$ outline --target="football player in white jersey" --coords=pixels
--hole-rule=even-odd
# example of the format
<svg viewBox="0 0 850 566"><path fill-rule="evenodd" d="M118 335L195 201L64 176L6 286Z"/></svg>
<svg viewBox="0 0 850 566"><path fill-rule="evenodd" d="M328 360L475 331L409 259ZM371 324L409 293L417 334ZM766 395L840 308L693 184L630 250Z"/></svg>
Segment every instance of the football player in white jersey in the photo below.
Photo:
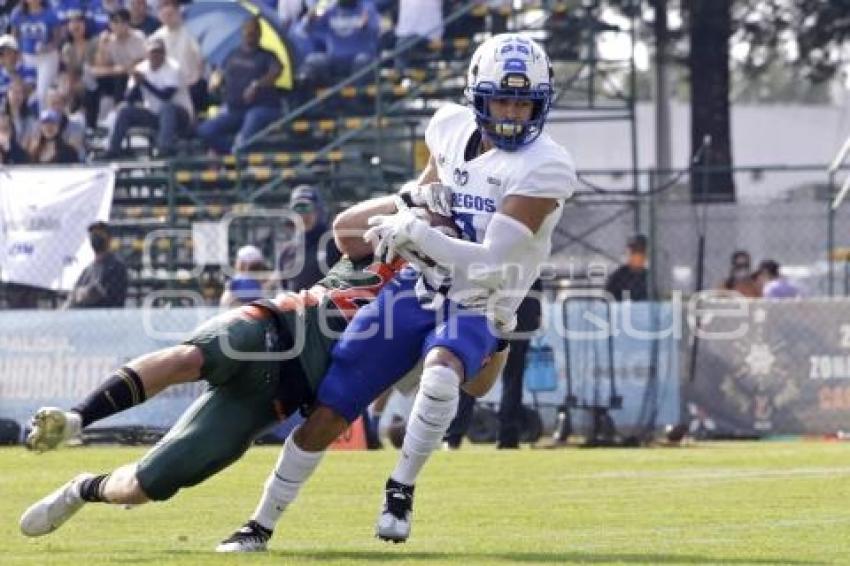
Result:
<svg viewBox="0 0 850 566"><path fill-rule="evenodd" d="M540 264L549 257L552 233L562 213L563 204L573 193L576 177L571 157L543 131L554 93L550 60L539 45L522 34L502 34L485 41L475 52L469 65L467 93L471 106L445 105L433 116L426 130L426 141L432 157L416 183L402 192L408 202L432 183L440 183L452 189L451 213L465 239L454 239L431 227L404 205L394 205L369 220L372 229L365 236L376 246L376 254L415 254L425 257L437 267L405 270L381 291L376 301L360 309L334 349L330 368L317 395L317 405L308 420L288 438L251 521L229 538L226 551L259 550L255 546L240 546L240 532L251 539L250 524L269 532L317 466L325 449L373 400L424 356L424 367L399 460L386 483L384 505L375 528L378 538L401 543L409 537L414 485L419 472L443 436L457 409L459 387L504 343L499 334L512 328L515 310L537 276Z"/></svg>

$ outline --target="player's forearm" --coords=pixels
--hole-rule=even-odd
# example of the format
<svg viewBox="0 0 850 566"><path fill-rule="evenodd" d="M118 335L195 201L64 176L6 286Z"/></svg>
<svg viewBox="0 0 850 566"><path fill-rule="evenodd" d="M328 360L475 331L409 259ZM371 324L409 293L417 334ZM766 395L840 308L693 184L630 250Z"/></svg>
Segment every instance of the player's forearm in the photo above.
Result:
<svg viewBox="0 0 850 566"><path fill-rule="evenodd" d="M397 210L395 196L386 196L371 199L357 204L340 213L333 222L333 230L335 241L340 252L354 259L358 259L372 254L373 249L371 244L363 240L363 234L368 228L368 219L374 215L394 214Z"/></svg>
<svg viewBox="0 0 850 566"><path fill-rule="evenodd" d="M501 272L503 267L518 259L526 249L533 238L533 234L529 228L516 220L502 214L496 213L490 223L482 243L470 242L450 237L420 221L414 222L411 226L411 239L422 253L439 264L450 269L468 271L472 277L480 278L484 273Z"/></svg>
<svg viewBox="0 0 850 566"><path fill-rule="evenodd" d="M461 387L466 393L475 397L481 397L488 393L501 373L506 363L507 357L511 347L507 346L504 350L494 353L489 360L472 379L461 385Z"/></svg>

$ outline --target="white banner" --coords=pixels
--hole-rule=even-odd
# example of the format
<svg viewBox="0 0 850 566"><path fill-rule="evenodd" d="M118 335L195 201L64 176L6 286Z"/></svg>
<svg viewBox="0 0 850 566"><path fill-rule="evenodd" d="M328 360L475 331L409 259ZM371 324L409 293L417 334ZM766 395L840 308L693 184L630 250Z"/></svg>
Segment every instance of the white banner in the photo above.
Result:
<svg viewBox="0 0 850 566"><path fill-rule="evenodd" d="M70 291L83 269L94 260L94 254L88 242L87 227L96 220L108 221L114 188L114 170L109 168L59 167L23 167L0 170L0 281L24 284L56 290Z"/></svg>

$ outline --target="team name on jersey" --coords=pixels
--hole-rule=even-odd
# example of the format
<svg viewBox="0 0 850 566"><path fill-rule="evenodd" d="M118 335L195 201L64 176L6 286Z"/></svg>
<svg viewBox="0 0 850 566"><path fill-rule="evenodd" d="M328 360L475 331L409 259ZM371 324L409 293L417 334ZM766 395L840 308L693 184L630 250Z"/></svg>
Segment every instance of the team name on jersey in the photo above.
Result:
<svg viewBox="0 0 850 566"><path fill-rule="evenodd" d="M496 211L495 199L491 198L486 198L481 196L458 192L452 192L452 209L457 208L469 210L481 211L491 213Z"/></svg>

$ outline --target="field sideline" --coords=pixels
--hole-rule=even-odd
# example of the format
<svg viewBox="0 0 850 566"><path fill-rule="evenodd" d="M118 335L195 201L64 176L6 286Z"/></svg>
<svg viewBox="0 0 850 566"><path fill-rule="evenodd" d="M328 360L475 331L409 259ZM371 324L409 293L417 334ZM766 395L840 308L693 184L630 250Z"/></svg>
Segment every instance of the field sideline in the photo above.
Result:
<svg viewBox="0 0 850 566"><path fill-rule="evenodd" d="M19 534L17 519L26 506L80 471L100 472L138 457L144 450L132 448L76 448L39 456L18 448L0 449L0 518L0 564L95 566L101 564L191 565L258 564L508 564L850 564L850 444L819 442L768 442L760 443L713 443L684 448L629 450L527 450L503 452L484 446L437 454L420 482L412 540L407 545L389 545L372 538L373 521L380 504L383 480L395 461L396 451L331 453L276 531L268 555L222 556L211 552L217 541L237 527L252 511L266 475L277 456L277 448L254 448L242 461L204 485L183 492L169 502L131 510L91 504L58 531L40 539L27 539Z"/></svg>

